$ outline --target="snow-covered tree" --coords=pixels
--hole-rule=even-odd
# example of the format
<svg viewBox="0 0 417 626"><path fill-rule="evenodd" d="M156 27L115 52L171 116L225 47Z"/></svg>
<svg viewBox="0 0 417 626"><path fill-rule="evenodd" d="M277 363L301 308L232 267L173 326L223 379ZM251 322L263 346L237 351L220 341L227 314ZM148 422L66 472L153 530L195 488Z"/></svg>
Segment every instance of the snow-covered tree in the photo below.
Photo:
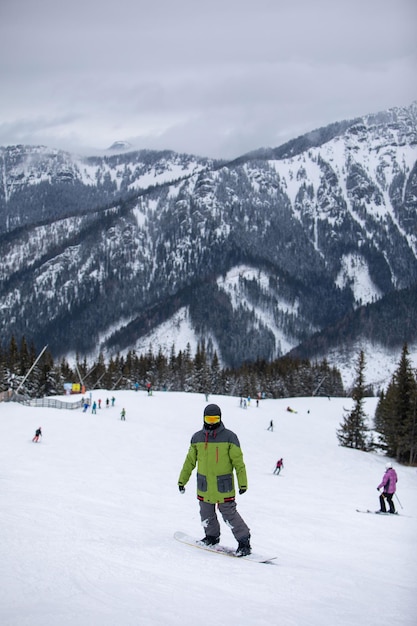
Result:
<svg viewBox="0 0 417 626"><path fill-rule="evenodd" d="M365 359L364 352L360 351L356 367L356 376L352 396L355 405L351 411L347 411L337 432L337 436L341 446L362 450L367 450L369 446L368 439L368 428L366 424L366 416L363 405L364 404L365 388L364 379Z"/></svg>

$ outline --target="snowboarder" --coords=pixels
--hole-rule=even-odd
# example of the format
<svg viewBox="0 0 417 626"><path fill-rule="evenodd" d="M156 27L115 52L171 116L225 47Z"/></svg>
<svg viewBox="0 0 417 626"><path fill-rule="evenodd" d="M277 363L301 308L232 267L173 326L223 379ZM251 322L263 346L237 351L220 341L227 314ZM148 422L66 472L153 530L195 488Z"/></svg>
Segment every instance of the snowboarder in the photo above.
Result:
<svg viewBox="0 0 417 626"><path fill-rule="evenodd" d="M33 442L37 442L39 441L39 437L43 435L42 434L41 427L40 427L35 431L35 435L32 440Z"/></svg>
<svg viewBox="0 0 417 626"><path fill-rule="evenodd" d="M379 497L380 505L380 509L379 513L386 513L385 498L388 502L389 506L389 513L394 514L396 513L395 507L393 501L393 497L396 490L396 485L398 478L395 469L393 469L392 463L388 462L385 466L386 470L383 477L381 482L377 488L379 492L382 487L383 491Z"/></svg>
<svg viewBox="0 0 417 626"><path fill-rule="evenodd" d="M273 473L277 475L279 475L281 470L284 466L283 464L283 460L282 458L277 461L276 466Z"/></svg>
<svg viewBox="0 0 417 626"><path fill-rule="evenodd" d="M271 419L269 427L266 429L269 431L273 431L273 420Z"/></svg>
<svg viewBox="0 0 417 626"><path fill-rule="evenodd" d="M126 420L126 412L125 408L122 408L121 415L121 420L124 421Z"/></svg>
<svg viewBox="0 0 417 626"><path fill-rule="evenodd" d="M213 403L205 406L203 418L204 422L203 428L192 436L190 446L178 480L179 492L184 494L186 485L197 463L197 497L199 501L201 522L205 530L205 536L201 541L207 545L214 545L220 542L220 527L216 512L216 503L225 522L229 527L238 543L237 556L246 556L251 553L250 538L250 530L236 509L234 478L233 472L235 470L240 494L247 492L247 480L246 469L239 441L235 433L225 428L221 418L221 408Z"/></svg>

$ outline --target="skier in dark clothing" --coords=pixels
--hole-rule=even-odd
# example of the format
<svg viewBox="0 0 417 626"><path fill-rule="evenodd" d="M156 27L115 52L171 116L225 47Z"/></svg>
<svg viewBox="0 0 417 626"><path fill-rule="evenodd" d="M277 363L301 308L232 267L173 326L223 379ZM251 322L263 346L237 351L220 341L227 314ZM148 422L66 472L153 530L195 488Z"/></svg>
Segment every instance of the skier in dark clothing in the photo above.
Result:
<svg viewBox="0 0 417 626"><path fill-rule="evenodd" d="M41 427L40 427L36 430L35 435L32 440L33 442L37 442L39 441L39 437L43 435L42 434Z"/></svg>
<svg viewBox="0 0 417 626"><path fill-rule="evenodd" d="M277 475L279 475L279 474L281 470L284 466L283 464L283 460L282 458L277 461L275 469L273 473Z"/></svg>
<svg viewBox="0 0 417 626"><path fill-rule="evenodd" d="M379 513L386 513L385 498L388 502L389 506L389 513L394 514L396 513L394 504L392 500L395 492L396 492L396 484L398 480L396 472L393 468L391 462L386 464L386 470L381 482L377 488L379 492L382 487L383 491L379 497L380 505L380 509Z"/></svg>

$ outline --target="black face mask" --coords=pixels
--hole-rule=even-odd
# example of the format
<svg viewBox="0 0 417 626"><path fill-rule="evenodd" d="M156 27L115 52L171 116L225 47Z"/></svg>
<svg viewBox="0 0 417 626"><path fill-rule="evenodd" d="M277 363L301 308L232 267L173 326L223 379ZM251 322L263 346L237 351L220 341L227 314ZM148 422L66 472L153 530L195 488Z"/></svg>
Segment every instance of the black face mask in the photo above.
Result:
<svg viewBox="0 0 417 626"><path fill-rule="evenodd" d="M205 422L204 421L204 426L205 430L209 430L211 431L216 429L221 425L221 421L218 422L213 424L208 424Z"/></svg>

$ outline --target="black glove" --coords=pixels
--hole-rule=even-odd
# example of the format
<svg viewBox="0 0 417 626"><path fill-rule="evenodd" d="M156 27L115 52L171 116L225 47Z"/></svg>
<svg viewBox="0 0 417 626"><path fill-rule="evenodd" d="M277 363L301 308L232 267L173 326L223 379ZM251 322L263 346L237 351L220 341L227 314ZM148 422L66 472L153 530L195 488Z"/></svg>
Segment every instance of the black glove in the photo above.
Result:
<svg viewBox="0 0 417 626"><path fill-rule="evenodd" d="M185 492L185 487L183 485L179 485L179 492L182 494L186 493Z"/></svg>
<svg viewBox="0 0 417 626"><path fill-rule="evenodd" d="M239 489L239 493L240 495L244 494L247 490L247 488L245 487L243 487Z"/></svg>

